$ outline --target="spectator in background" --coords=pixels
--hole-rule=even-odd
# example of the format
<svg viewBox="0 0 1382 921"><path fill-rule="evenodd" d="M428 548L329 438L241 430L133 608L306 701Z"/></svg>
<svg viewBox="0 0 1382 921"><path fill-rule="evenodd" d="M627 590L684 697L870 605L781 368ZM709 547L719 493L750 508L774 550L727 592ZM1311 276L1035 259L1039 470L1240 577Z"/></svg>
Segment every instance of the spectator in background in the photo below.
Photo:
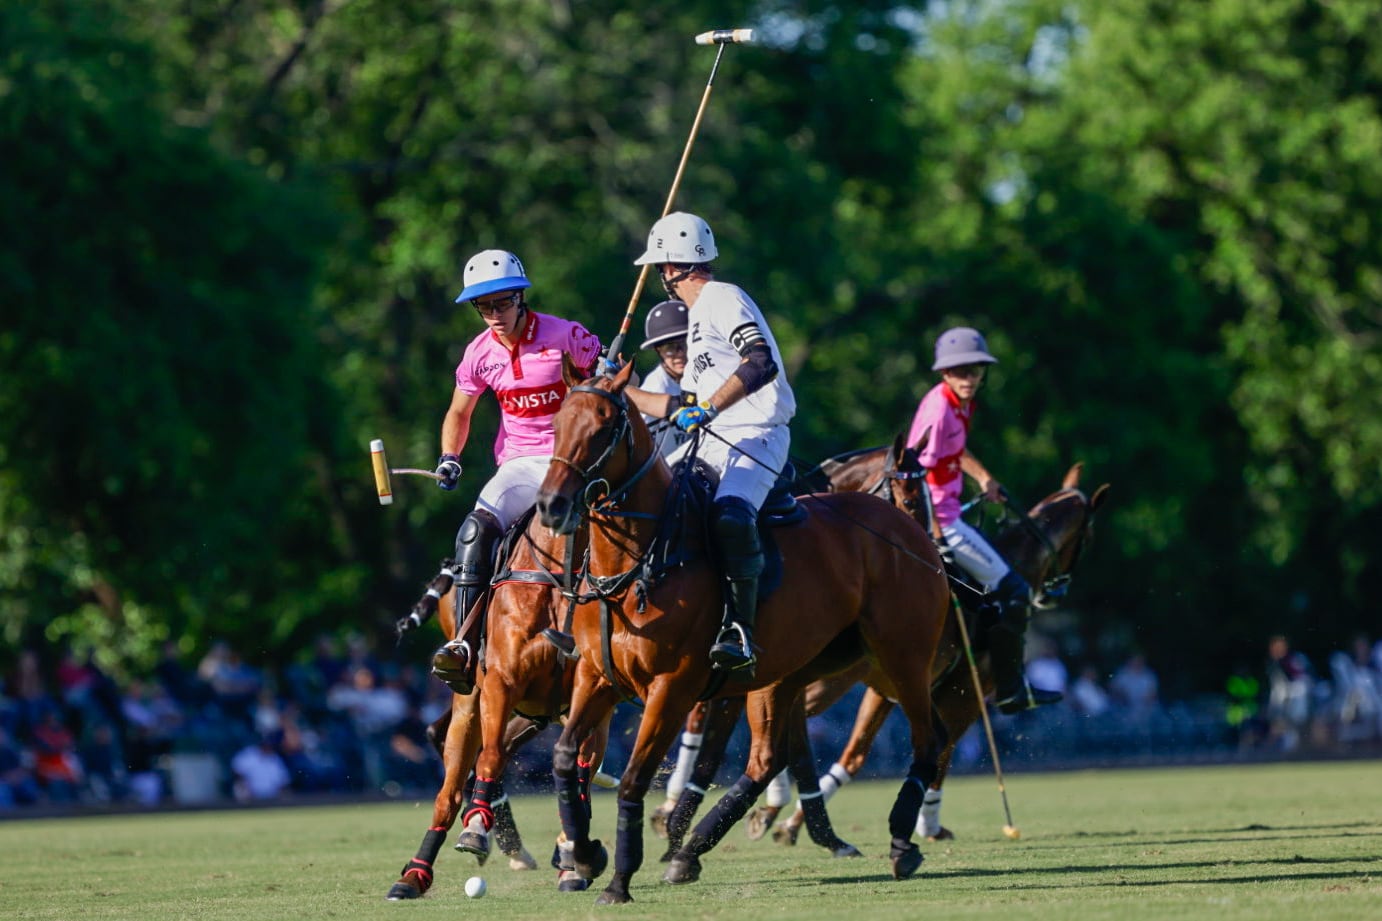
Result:
<svg viewBox="0 0 1382 921"><path fill-rule="evenodd" d="M186 708L203 703L206 695L205 687L200 686L195 674L187 669L183 663L180 649L177 641L169 640L163 644L160 657L153 670L154 676L167 695L181 707Z"/></svg>
<svg viewBox="0 0 1382 921"><path fill-rule="evenodd" d="M1026 664L1025 669L1027 680L1032 686L1049 689L1063 695L1067 692L1068 678L1068 670L1059 655L1059 647L1055 640L1034 633L1028 646L1034 648L1035 654Z"/></svg>
<svg viewBox="0 0 1382 921"><path fill-rule="evenodd" d="M33 650L26 649L20 653L11 682L15 719L13 730L17 738L28 738L44 720L47 712L59 712L59 704L49 693L42 674L39 658Z"/></svg>
<svg viewBox="0 0 1382 921"><path fill-rule="evenodd" d="M1349 652L1337 651L1330 656L1329 664L1334 686L1330 707L1330 713L1336 740L1346 743L1371 740L1382 733L1382 683L1370 663L1372 645L1365 634L1354 636Z"/></svg>
<svg viewBox="0 0 1382 921"><path fill-rule="evenodd" d="M45 710L40 723L34 729L32 734L35 757L34 769L35 777L51 802L58 803L76 802L84 777L83 768L77 752L75 736L63 721L60 711L55 706Z"/></svg>
<svg viewBox="0 0 1382 921"><path fill-rule="evenodd" d="M0 723L0 810L12 809L17 806L32 805L40 800L42 792L31 768L31 755L21 748L4 725Z"/></svg>
<svg viewBox="0 0 1382 921"><path fill-rule="evenodd" d="M271 735L261 735L256 742L240 750L231 760L231 769L233 777L232 789L236 800L242 802L277 799L290 787L291 775L282 757L275 747L276 737Z"/></svg>
<svg viewBox="0 0 1382 921"><path fill-rule="evenodd" d="M1159 709L1159 681L1157 675L1150 667L1145 656L1139 652L1134 652L1128 659L1113 675L1109 684L1109 691L1114 702L1134 718L1147 718Z"/></svg>
<svg viewBox="0 0 1382 921"><path fill-rule="evenodd" d="M375 672L366 665L358 665L347 675L350 683L340 682L328 692L327 705L331 711L347 714L354 728L362 767L368 787L376 790L385 780L385 761L389 748L391 730L408 713L408 701L394 679L380 687Z"/></svg>
<svg viewBox="0 0 1382 921"><path fill-rule="evenodd" d="M1312 667L1306 657L1291 649L1287 636L1278 634L1269 638L1266 670L1268 681L1268 698L1265 716L1268 722L1268 743L1283 751L1294 751L1299 745L1302 732L1306 729L1310 718L1311 698L1315 681Z"/></svg>
<svg viewBox="0 0 1382 921"><path fill-rule="evenodd" d="M1070 703L1075 712L1083 716L1091 718L1099 717L1111 709L1111 701L1108 693L1100 683L1098 671L1094 666L1086 664L1081 668L1077 677L1070 688L1069 697Z"/></svg>

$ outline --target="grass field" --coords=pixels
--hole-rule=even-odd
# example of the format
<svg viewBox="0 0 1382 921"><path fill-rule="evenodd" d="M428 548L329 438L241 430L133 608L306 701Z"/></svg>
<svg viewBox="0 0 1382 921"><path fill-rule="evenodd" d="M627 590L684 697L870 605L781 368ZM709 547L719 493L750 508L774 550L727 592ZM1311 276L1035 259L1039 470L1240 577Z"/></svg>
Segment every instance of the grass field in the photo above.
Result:
<svg viewBox="0 0 1382 921"><path fill-rule="evenodd" d="M11 821L0 822L0 918L99 921L106 919L241 921L260 919L518 919L616 917L645 919L765 921L912 921L919 918L1001 918L1005 921L1131 919L1290 921L1382 918L1382 763L1346 763L1101 771L1008 776L1008 795L1021 841L1004 839L1002 805L992 776L956 778L946 787L945 818L958 840L923 846L927 859L916 878L898 883L888 876L886 818L895 783L859 783L846 787L830 804L838 831L868 856L836 861L804 840L795 848L747 840L739 827L706 859L701 882L676 888L660 883L660 841L647 834L649 860L635 880L633 905L596 908L593 892L562 895L545 863L556 827L554 802L547 796L518 798L514 808L531 850L545 865L538 872L512 872L498 854L485 869L490 894L482 900L466 900L461 887L476 872L474 859L446 847L437 864L437 883L423 901L388 904L383 897L429 825L430 802ZM598 793L595 833L612 840L613 796Z"/></svg>

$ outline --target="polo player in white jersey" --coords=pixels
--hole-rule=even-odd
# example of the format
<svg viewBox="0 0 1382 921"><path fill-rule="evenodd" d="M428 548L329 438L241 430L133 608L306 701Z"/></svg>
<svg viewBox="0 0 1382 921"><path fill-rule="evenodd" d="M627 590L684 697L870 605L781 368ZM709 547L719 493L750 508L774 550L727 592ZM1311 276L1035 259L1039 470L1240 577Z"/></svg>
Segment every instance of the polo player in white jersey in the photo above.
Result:
<svg viewBox="0 0 1382 921"><path fill-rule="evenodd" d="M718 254L712 231L704 220L693 214L675 211L656 222L649 233L646 250L634 263L654 265L669 296L685 303L688 309L687 363L681 400L631 387L625 391L640 412L669 420L684 432L706 427L697 455L721 476L712 508L713 532L727 585L731 619L710 649L710 661L720 669L752 669L756 662L751 635L757 613L758 583L765 564L757 528L757 515L790 451L789 424L797 404L782 371L782 356L762 312L745 291L735 285L715 280L711 264Z"/></svg>

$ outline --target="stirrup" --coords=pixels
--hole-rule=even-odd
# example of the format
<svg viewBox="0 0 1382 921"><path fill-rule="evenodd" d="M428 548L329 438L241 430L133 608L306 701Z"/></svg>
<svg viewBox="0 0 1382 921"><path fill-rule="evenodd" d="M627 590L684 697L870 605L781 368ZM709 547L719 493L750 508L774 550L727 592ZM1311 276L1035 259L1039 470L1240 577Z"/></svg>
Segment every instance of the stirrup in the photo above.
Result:
<svg viewBox="0 0 1382 921"><path fill-rule="evenodd" d="M756 664L756 658L752 650L747 631L740 622L734 621L723 627L709 652L709 657L714 667L722 670L733 671L753 668Z"/></svg>
<svg viewBox="0 0 1382 921"><path fill-rule="evenodd" d="M558 650L562 657L569 660L578 660L580 656L573 636L569 634L559 631L554 628L546 628L541 632L541 636Z"/></svg>
<svg viewBox="0 0 1382 921"><path fill-rule="evenodd" d="M1032 687L1024 678L1022 685L1016 692L995 701L995 704L1001 713L1012 715L1026 710L1056 703L1063 699L1063 693L1056 691L1051 691Z"/></svg>
<svg viewBox="0 0 1382 921"><path fill-rule="evenodd" d="M465 639L457 638L446 643L435 652L432 661L432 674L458 694L465 696L473 692L475 685L475 655L469 643Z"/></svg>

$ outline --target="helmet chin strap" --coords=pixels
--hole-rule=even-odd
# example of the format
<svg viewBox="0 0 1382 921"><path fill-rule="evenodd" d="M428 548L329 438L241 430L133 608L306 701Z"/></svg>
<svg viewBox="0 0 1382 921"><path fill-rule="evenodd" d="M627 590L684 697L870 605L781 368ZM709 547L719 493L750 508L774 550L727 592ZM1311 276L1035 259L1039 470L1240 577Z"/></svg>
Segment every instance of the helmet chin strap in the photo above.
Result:
<svg viewBox="0 0 1382 921"><path fill-rule="evenodd" d="M659 276L665 291L669 297L677 298L675 289L678 284L683 281L695 272L700 267L693 264L684 268L677 274L670 278L663 276L659 268Z"/></svg>

